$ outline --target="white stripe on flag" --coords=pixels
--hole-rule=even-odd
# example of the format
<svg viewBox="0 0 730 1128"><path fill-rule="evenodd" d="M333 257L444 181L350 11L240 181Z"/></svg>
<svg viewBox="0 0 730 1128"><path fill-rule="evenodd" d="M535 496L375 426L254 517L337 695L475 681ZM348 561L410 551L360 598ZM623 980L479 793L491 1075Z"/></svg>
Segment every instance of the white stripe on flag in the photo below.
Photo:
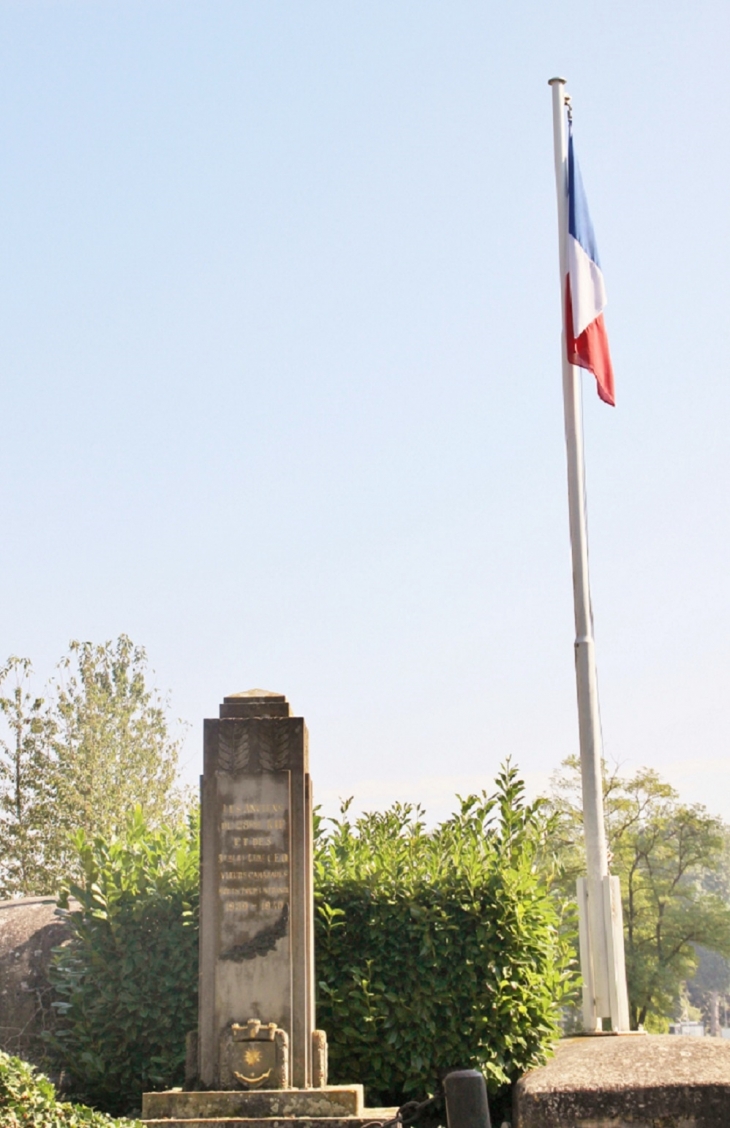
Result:
<svg viewBox="0 0 730 1128"><path fill-rule="evenodd" d="M574 237L568 235L568 265L570 281L574 337L578 338L591 323L601 314L607 303L607 299L602 272Z"/></svg>

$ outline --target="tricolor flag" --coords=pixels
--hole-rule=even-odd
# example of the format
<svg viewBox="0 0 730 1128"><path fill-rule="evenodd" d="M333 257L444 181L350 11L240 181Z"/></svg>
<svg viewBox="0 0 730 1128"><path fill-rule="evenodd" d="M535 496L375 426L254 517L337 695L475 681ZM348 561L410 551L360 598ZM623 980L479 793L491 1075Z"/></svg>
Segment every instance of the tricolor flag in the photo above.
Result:
<svg viewBox="0 0 730 1128"><path fill-rule="evenodd" d="M603 313L607 299L595 238L578 165L575 157L572 130L569 134L568 153L568 231L566 295L565 310L568 362L594 372L599 397L608 404L615 405L613 373Z"/></svg>

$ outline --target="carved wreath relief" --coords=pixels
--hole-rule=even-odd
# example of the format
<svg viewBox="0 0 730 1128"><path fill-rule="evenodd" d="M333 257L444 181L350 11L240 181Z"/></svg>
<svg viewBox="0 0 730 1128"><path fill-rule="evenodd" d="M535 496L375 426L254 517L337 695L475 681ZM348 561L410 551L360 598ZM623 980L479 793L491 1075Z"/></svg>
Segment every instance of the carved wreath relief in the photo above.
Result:
<svg viewBox="0 0 730 1128"><path fill-rule="evenodd" d="M290 766L291 746L301 736L301 724L292 725L288 720L279 724L274 721L267 725L253 728L241 722L229 721L221 722L218 731L218 749L217 762L218 770L232 773L261 771L270 772L285 770Z"/></svg>

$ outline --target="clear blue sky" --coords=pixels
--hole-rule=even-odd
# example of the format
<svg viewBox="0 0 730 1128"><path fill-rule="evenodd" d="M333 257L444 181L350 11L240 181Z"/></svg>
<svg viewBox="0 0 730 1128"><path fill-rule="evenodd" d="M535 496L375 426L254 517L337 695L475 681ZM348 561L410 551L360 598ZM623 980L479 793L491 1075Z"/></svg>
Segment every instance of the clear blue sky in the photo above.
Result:
<svg viewBox="0 0 730 1128"><path fill-rule="evenodd" d="M559 360L559 301L549 76L566 74L575 107L576 142L608 287L607 321L616 370L618 407L604 407L586 381L585 408L593 594L606 754L628 768L653 764L691 798L730 818L730 536L729 208L730 6L719 2L510 3L369 0L365 3L6 0L0 7L0 437L2 611L0 653L30 655L43 679L73 637L100 640L125 632L147 647L158 685L171 691L174 713L188 720L187 779L199 772L201 724L227 692L258 686L283 691L309 724L316 790L329 803L353 792L365 807L400 797L446 811L454 791L488 785L500 760L510 753L536 788L577 744L569 551Z"/></svg>

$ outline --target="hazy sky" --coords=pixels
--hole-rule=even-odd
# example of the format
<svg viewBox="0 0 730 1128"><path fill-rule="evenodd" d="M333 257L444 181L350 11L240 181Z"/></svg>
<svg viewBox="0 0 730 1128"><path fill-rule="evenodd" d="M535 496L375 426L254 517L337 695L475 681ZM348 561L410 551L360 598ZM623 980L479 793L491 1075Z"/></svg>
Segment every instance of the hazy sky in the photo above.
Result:
<svg viewBox="0 0 730 1128"><path fill-rule="evenodd" d="M454 792L489 786L500 760L511 754L535 789L577 744L571 587L560 375L556 216L548 78L563 73L574 101L576 142L610 298L606 317L616 371L617 409L599 403L589 377L584 383L592 578L605 751L628 768L652 764L691 798L730 819L730 535L730 284L730 5L718 2L509 3L379 0L358 3L6 0L0 6L0 457L3 591L0 654L29 654L44 679L72 637L99 641L126 632L147 648L158 686L171 692L173 712L188 721L186 778L199 773L202 724L225 693L258 686L283 692L309 725L316 792L331 808L340 794L372 807L399 798L425 802L434 815L448 811Z"/></svg>

